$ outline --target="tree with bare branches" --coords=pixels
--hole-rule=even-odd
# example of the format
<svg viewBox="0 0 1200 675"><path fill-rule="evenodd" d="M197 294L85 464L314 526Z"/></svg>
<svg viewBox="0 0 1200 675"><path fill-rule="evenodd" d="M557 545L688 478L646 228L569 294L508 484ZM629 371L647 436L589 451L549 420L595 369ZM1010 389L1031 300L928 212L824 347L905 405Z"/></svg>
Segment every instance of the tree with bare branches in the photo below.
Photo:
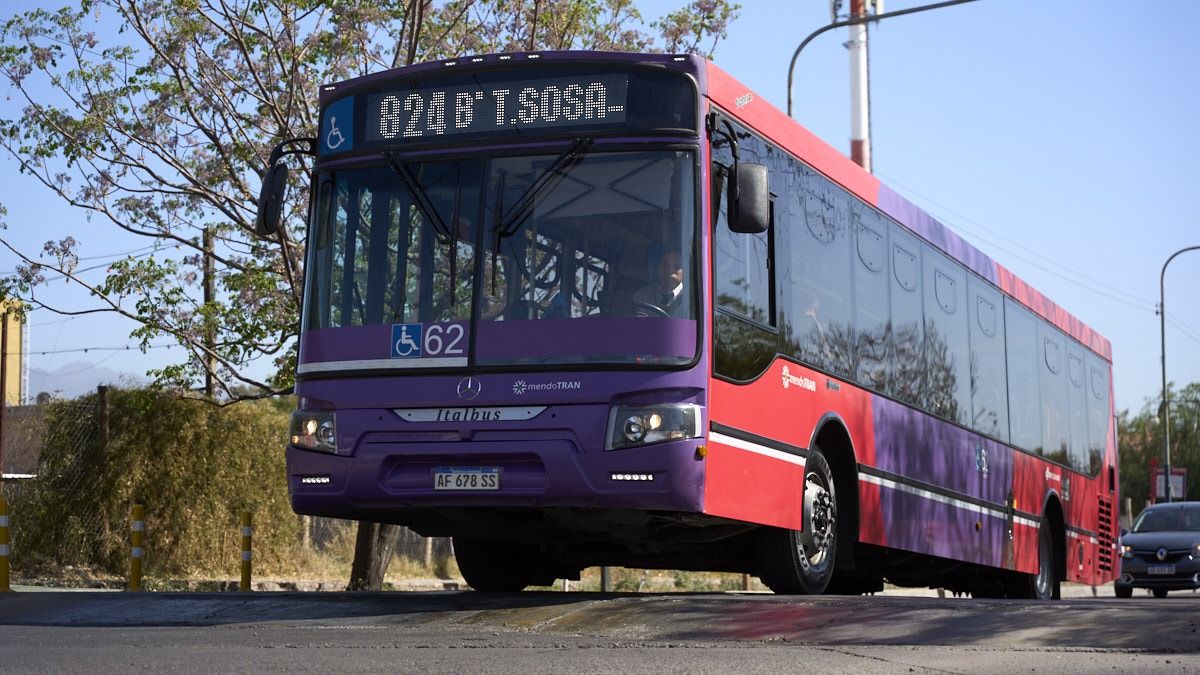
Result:
<svg viewBox="0 0 1200 675"><path fill-rule="evenodd" d="M223 404L292 390L303 279L304 170L293 172L284 226L268 239L253 234L257 195L270 148L281 139L314 135L318 85L416 62L479 53L549 49L712 51L739 8L725 0L694 0L647 26L632 0L84 0L56 12L40 9L14 16L0 27L0 74L24 109L18 119L0 119L0 145L53 196L89 214L93 232L50 240L39 251L21 250L2 235L0 242L22 260L16 273L0 280L0 294L61 314L112 313L136 322L132 335L144 348L166 338L186 348L186 358L149 372L159 386L189 395L204 381L204 399ZM111 263L102 281L89 283L80 272L81 251L115 230L146 239L148 252ZM78 305L67 306L45 299L44 283L60 276L83 288ZM378 562L362 576L361 580L382 578ZM387 541L389 528L375 527L375 538Z"/></svg>

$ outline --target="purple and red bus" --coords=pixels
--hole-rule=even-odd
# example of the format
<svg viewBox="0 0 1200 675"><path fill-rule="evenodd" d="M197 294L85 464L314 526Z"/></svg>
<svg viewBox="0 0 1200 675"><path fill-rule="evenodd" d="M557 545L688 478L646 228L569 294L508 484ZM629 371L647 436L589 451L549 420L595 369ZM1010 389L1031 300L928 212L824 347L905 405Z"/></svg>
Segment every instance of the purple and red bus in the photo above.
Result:
<svg viewBox="0 0 1200 675"><path fill-rule="evenodd" d="M779 593L870 592L891 584L938 587L992 597L1057 598L1061 581L1097 584L1112 580L1117 465L1109 342L713 65L696 56L568 52L489 55L422 64L322 87L319 138L287 141L273 154L260 208L260 232L276 227L288 152L315 153L296 391L287 466L292 505L298 513L405 525L426 536L451 536L461 573L478 590L519 590L604 565L750 573Z"/></svg>

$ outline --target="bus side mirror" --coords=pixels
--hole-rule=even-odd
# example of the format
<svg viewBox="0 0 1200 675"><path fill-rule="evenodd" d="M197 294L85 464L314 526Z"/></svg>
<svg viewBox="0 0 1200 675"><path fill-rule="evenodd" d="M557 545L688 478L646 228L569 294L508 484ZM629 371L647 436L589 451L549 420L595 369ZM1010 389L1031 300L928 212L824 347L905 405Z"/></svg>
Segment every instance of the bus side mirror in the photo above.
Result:
<svg viewBox="0 0 1200 675"><path fill-rule="evenodd" d="M264 177L258 203L258 208L254 228L257 235L264 237L272 235L277 231L280 221L288 174L288 169L286 164L279 162L272 165Z"/></svg>
<svg viewBox="0 0 1200 675"><path fill-rule="evenodd" d="M728 219L730 230L737 233L756 234L767 231L770 221L770 197L767 166L759 164L736 163L729 175L729 183L727 191L729 198Z"/></svg>

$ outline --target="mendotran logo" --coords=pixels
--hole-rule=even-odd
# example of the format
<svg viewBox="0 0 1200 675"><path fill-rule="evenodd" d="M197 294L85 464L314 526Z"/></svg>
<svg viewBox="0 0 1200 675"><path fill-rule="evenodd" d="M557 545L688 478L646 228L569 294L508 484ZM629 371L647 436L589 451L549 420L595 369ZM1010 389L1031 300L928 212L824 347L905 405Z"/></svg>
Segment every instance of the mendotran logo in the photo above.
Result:
<svg viewBox="0 0 1200 675"><path fill-rule="evenodd" d="M582 383L579 381L555 381L543 383L529 383L524 380L516 380L513 384L512 389L513 393L519 396L524 394L529 391L555 391L578 390L582 388Z"/></svg>
<svg viewBox="0 0 1200 675"><path fill-rule="evenodd" d="M782 371L782 385L785 390L793 386L797 386L811 392L816 392L816 381L803 376L793 375L790 371L788 366L784 365Z"/></svg>

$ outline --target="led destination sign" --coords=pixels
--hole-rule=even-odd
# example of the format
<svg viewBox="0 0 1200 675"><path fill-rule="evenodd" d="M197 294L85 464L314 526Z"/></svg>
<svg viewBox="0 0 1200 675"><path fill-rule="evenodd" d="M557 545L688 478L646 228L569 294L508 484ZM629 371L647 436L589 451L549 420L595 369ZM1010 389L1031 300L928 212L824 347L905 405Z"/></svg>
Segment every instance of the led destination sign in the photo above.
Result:
<svg viewBox="0 0 1200 675"><path fill-rule="evenodd" d="M374 94L367 97L365 141L394 141L415 140L441 136L625 123L630 76L623 74L597 74L579 76L466 85Z"/></svg>

